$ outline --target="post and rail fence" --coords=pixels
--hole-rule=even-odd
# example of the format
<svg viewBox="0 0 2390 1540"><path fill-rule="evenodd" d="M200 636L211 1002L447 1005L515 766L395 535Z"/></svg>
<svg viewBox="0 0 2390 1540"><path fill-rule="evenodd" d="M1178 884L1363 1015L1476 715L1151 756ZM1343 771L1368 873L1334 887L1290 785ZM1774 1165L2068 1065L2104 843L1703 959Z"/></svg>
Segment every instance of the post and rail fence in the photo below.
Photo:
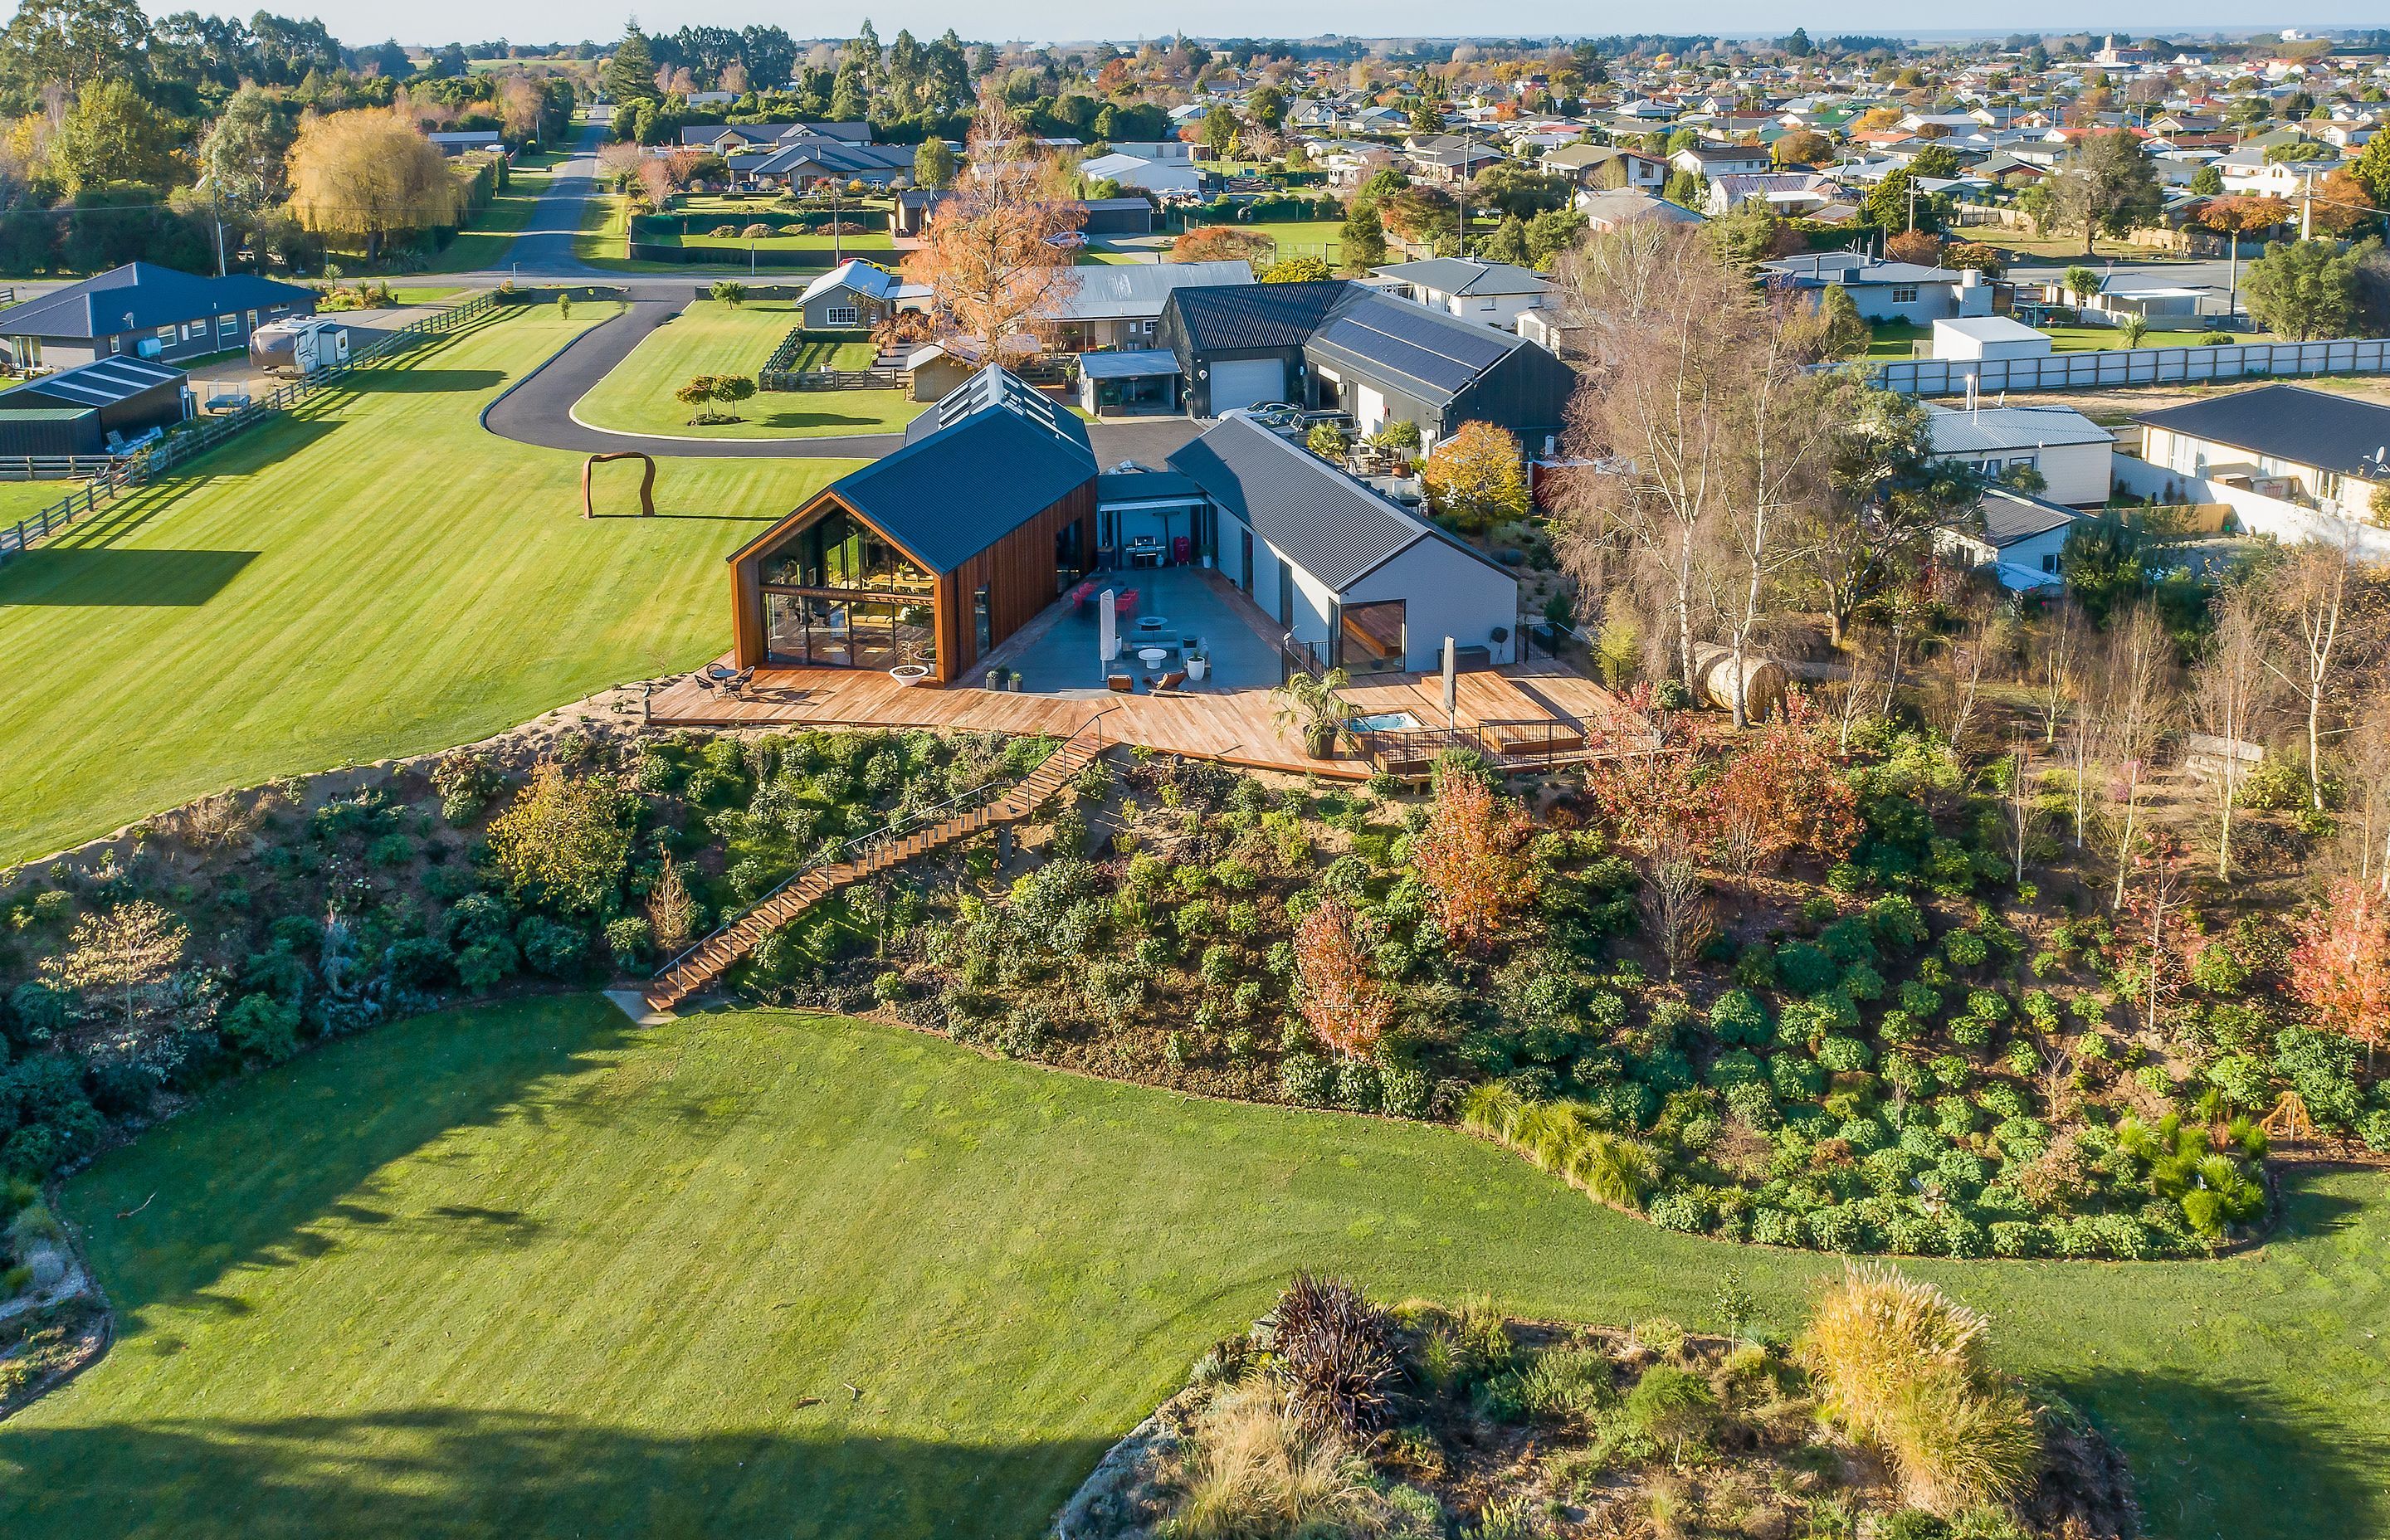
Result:
<svg viewBox="0 0 2390 1540"><path fill-rule="evenodd" d="M6 561L116 499L238 435L278 417L366 366L414 347L429 338L453 332L497 310L508 299L494 289L401 327L369 343L354 348L346 361L284 385L237 413L186 425L159 443L123 456L108 457L84 487L34 515L0 528L0 562ZM0 459L0 480L13 479L6 473L25 457Z"/></svg>

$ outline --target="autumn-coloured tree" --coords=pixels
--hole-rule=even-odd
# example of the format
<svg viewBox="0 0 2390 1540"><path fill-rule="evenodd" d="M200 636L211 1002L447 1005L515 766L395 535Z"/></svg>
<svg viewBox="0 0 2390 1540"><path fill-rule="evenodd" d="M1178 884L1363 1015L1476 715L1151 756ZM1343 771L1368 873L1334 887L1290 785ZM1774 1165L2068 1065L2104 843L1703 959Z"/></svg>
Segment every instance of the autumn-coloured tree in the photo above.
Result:
<svg viewBox="0 0 2390 1540"><path fill-rule="evenodd" d="M1371 974L1354 930L1354 912L1342 899L1331 895L1304 916L1293 938L1297 1007L1316 1035L1340 1055L1354 1059L1366 1058L1392 1021L1394 1004L1381 982Z"/></svg>
<svg viewBox="0 0 2390 1540"><path fill-rule="evenodd" d="M2319 1024L2365 1046L2369 1055L2390 1041L2390 931L2381 897L2371 885L2345 877L2332 882L2323 902L2298 916L2293 922L2297 943L2289 959L2289 980L2292 993L2314 1012Z"/></svg>
<svg viewBox="0 0 2390 1540"><path fill-rule="evenodd" d="M1941 266L1942 238L1932 232L1921 230L1903 230L1888 236L1884 243L1885 255L1892 261L1932 266Z"/></svg>
<svg viewBox="0 0 2390 1540"><path fill-rule="evenodd" d="M1187 231L1174 240L1167 260L1176 263L1221 261L1245 261L1258 271L1274 259L1276 248L1273 239L1257 232L1227 225L1205 225Z"/></svg>
<svg viewBox="0 0 2390 1540"><path fill-rule="evenodd" d="M1596 764L1588 775L1588 789L1610 824L1620 845L1639 858L1644 874L1643 906L1671 976L1698 945L1707 927L1698 854L1711 838L1713 804L1701 780L1701 766L1675 714L1656 708L1651 685L1639 685L1621 698L1623 721L1609 745L1621 752Z"/></svg>
<svg viewBox="0 0 2390 1540"><path fill-rule="evenodd" d="M1497 425L1474 420L1464 422L1455 433L1434 445L1421 475L1433 509L1464 533L1480 533L1502 522L1525 518L1530 497L1518 437Z"/></svg>
<svg viewBox="0 0 2390 1540"><path fill-rule="evenodd" d="M184 953L187 933L185 924L172 913L149 901L140 900L79 917L70 933L68 950L41 965L45 982L89 999L111 995L110 1007L122 1011L123 1032L129 1039L156 1007Z"/></svg>
<svg viewBox="0 0 2390 1540"><path fill-rule="evenodd" d="M1412 858L1429 892L1434 916L1454 943L1466 949L1481 948L1495 939L1506 918L1533 900L1536 886L1534 871L1521 851L1529 834L1527 820L1516 806L1498 797L1484 778L1467 768L1439 763L1433 775L1433 800L1427 825L1412 841Z"/></svg>
<svg viewBox="0 0 2390 1540"><path fill-rule="evenodd" d="M462 201L458 181L440 149L409 122L386 110L360 109L305 119L289 154L290 210L308 230L362 239L367 260L377 260L388 237L453 223Z"/></svg>
<svg viewBox="0 0 2390 1540"><path fill-rule="evenodd" d="M1085 205L1070 195L1060 165L1011 120L999 96L983 94L968 137L970 164L932 216L920 245L905 262L906 277L931 289L943 330L983 341L992 353L1065 301L1077 289L1073 238L1085 221Z"/></svg>
<svg viewBox="0 0 2390 1540"><path fill-rule="evenodd" d="M490 824L486 836L497 866L519 894L538 898L568 913L600 910L620 884L631 845L630 800L611 779L598 776L567 776L553 761L541 764L526 789Z"/></svg>
<svg viewBox="0 0 2390 1540"><path fill-rule="evenodd" d="M1831 728L1804 692L1788 695L1783 714L1757 736L1703 789L1709 805L1709 820L1719 862L1748 891L1757 872L1787 853L1798 848L1829 864L1847 856L1860 832L1854 792L1836 766L1826 738Z"/></svg>
<svg viewBox="0 0 2390 1540"><path fill-rule="evenodd" d="M692 936L698 907L684 880L679 866L667 852L647 896L647 913L658 948L668 957Z"/></svg>

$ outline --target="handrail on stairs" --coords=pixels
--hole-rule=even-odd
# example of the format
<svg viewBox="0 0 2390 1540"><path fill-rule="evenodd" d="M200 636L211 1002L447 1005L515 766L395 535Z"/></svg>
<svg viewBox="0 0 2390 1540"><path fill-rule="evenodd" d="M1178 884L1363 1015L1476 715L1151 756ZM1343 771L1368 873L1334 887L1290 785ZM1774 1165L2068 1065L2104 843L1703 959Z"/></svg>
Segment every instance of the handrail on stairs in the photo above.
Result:
<svg viewBox="0 0 2390 1540"><path fill-rule="evenodd" d="M656 969L650 978L661 981L804 878L834 866L863 863L877 848L960 815L974 806L999 801L1039 772L1047 764L1118 706L1110 706L1098 712L1010 783L989 782L929 807L901 813L887 825L843 846L836 859L820 859L801 866L764 894L725 919ZM1098 754L1105 748L1099 731L1096 745Z"/></svg>

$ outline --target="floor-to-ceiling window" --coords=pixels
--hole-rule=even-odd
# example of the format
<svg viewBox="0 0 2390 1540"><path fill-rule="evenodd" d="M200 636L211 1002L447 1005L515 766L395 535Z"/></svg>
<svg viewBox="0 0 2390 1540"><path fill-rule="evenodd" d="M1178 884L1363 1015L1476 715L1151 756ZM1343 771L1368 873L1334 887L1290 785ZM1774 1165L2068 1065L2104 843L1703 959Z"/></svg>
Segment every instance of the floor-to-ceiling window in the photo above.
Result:
<svg viewBox="0 0 2390 1540"><path fill-rule="evenodd" d="M934 580L864 522L838 507L794 533L763 558L760 571L769 661L777 664L885 668L906 663L935 664Z"/></svg>

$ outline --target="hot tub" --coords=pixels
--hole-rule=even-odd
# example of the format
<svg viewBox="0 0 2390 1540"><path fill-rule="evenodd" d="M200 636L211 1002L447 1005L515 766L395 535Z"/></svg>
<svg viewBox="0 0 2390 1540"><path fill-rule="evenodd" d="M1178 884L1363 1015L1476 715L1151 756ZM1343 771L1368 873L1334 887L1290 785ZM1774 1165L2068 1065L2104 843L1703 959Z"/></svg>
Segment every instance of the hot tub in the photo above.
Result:
<svg viewBox="0 0 2390 1540"><path fill-rule="evenodd" d="M1393 712L1349 718L1346 725L1348 731L1356 734L1381 732L1416 730L1422 725L1414 714L1408 712Z"/></svg>

